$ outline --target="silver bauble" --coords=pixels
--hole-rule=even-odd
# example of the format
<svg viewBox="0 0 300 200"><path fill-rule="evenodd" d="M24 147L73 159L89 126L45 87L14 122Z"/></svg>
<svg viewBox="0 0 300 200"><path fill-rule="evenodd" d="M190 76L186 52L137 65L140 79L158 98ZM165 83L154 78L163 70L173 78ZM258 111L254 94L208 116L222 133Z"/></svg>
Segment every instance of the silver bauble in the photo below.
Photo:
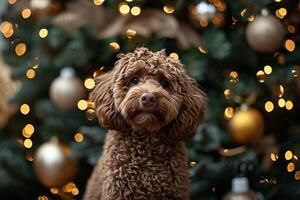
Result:
<svg viewBox="0 0 300 200"><path fill-rule="evenodd" d="M246 32L246 38L251 47L255 50L264 53L272 53L279 49L283 41L285 35L285 31L282 25L278 19L272 15L268 14L270 15L262 15L256 16L253 22L251 22L247 25Z"/></svg>
<svg viewBox="0 0 300 200"><path fill-rule="evenodd" d="M58 143L58 140L52 139L51 141L43 144L39 147L35 155L35 159L33 164L34 170L38 178L43 185L47 187L58 187L62 186L68 182L76 174L78 167L78 163L75 161L70 159L69 154L70 156L71 149L67 146Z"/></svg>
<svg viewBox="0 0 300 200"><path fill-rule="evenodd" d="M55 79L51 85L50 90L50 97L54 104L60 108L61 109L66 110L70 110L76 107L78 101L83 98L85 97L85 89L82 82L79 78L75 76L75 71L71 68L66 68L61 71L61 72L60 76Z"/></svg>

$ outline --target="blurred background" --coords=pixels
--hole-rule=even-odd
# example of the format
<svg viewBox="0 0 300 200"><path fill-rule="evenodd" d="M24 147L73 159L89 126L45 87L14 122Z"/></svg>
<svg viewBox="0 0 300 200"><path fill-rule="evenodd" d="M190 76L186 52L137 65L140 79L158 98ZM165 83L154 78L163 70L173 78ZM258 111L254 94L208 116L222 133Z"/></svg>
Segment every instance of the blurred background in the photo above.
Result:
<svg viewBox="0 0 300 200"><path fill-rule="evenodd" d="M153 51L165 49L168 56L181 60L187 72L196 79L208 96L208 106L204 122L198 129L194 138L188 141L191 184L190 199L222 199L231 189L231 182L234 177L247 177L251 189L258 199L300 199L300 164L298 160L300 153L300 47L300 4L298 0L167 0L160 1L146 0L0 0L0 199L36 199L40 200L55 199L81 199L84 192L86 182L101 153L106 131L99 126L93 108L93 102L88 102L88 94L95 85L93 78L101 75L112 69L118 53L131 51L140 46L145 46ZM243 187L248 184L244 180Z"/></svg>

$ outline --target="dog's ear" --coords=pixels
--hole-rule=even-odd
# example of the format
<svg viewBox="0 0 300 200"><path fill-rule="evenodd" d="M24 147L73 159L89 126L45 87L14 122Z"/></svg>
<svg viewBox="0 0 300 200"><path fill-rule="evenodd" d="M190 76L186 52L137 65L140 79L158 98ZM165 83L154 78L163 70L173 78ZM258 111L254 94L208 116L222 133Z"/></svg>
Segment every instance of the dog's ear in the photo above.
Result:
<svg viewBox="0 0 300 200"><path fill-rule="evenodd" d="M182 89L183 95L183 101L179 112L177 116L170 124L167 128L168 130L168 135L172 138L176 140L184 141L194 136L194 135L199 124L202 122L205 109L205 101L206 97L204 92L198 88L196 81L190 77L184 74L183 77L184 81L184 85Z"/></svg>
<svg viewBox="0 0 300 200"><path fill-rule="evenodd" d="M114 103L113 95L112 91L113 81L114 80L113 76L113 72L109 72L109 73L104 74L96 78L95 79L96 86L90 94L89 99L93 102L95 103L95 110L97 114L99 122L101 126L101 127L113 130L123 130L128 128L128 124L125 121L121 115L116 109Z"/></svg>

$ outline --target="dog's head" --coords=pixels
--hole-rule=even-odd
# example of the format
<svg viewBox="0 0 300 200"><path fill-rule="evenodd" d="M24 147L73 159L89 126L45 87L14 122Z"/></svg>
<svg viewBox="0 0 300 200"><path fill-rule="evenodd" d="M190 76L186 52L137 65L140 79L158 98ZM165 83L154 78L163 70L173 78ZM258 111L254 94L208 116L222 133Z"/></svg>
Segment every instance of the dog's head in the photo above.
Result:
<svg viewBox="0 0 300 200"><path fill-rule="evenodd" d="M202 121L205 105L205 99L204 94L197 86L196 82L186 74L180 62L165 55L165 51L152 52L145 48L137 48L133 53L123 54L119 55L119 59L116 63L113 71L96 78L96 86L90 95L90 99L95 102L95 107L98 117L100 125L105 128L119 130L126 130L131 129L151 133L155 133L162 132L169 136L173 136L180 140L185 140L195 134L198 124Z"/></svg>

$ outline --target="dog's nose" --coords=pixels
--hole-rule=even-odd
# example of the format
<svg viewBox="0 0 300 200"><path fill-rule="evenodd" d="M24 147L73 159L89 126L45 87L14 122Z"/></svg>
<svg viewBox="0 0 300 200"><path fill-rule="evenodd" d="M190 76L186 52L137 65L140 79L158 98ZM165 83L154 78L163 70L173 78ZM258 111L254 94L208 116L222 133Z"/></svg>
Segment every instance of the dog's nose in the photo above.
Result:
<svg viewBox="0 0 300 200"><path fill-rule="evenodd" d="M145 93L141 95L140 100L142 104L142 105L147 106L153 106L155 104L156 100L156 96L154 94L150 93Z"/></svg>

